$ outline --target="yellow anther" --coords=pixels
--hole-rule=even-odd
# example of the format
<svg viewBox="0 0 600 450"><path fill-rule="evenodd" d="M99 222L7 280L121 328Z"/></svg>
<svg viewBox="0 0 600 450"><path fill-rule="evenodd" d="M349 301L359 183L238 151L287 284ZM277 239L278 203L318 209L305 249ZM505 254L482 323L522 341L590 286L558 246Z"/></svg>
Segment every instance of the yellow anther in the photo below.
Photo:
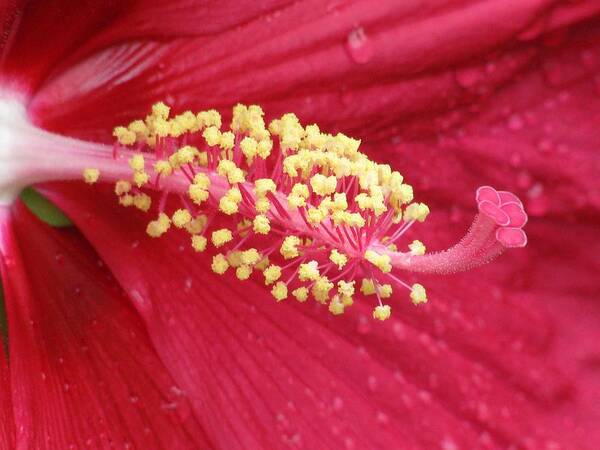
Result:
<svg viewBox="0 0 600 450"><path fill-rule="evenodd" d="M244 173L241 169L237 168L234 169L228 172L227 177L230 184L241 183L245 182L245 177Z"/></svg>
<svg viewBox="0 0 600 450"><path fill-rule="evenodd" d="M240 147L242 151L242 153L246 156L248 164L251 164L254 158L257 154L258 146L258 142L254 139L250 137L244 137L240 143Z"/></svg>
<svg viewBox="0 0 600 450"><path fill-rule="evenodd" d="M376 319L383 321L388 320L391 315L391 307L388 305L379 305L374 308L373 313L373 318Z"/></svg>
<svg viewBox="0 0 600 450"><path fill-rule="evenodd" d="M130 192L131 188L131 183L128 181L124 180L120 180L115 183L115 194L119 196L127 193Z"/></svg>
<svg viewBox="0 0 600 450"><path fill-rule="evenodd" d="M348 259L347 256L341 253L336 249L333 249L331 252L329 257L330 261L337 265L339 270L341 270L346 264Z"/></svg>
<svg viewBox="0 0 600 450"><path fill-rule="evenodd" d="M258 144L257 153L260 158L265 159L270 155L273 147L273 142L269 139L265 139L267 140L261 140Z"/></svg>
<svg viewBox="0 0 600 450"><path fill-rule="evenodd" d="M274 286L271 291L271 292L273 296L277 301L281 301L287 298L288 292L287 286L284 282L278 281Z"/></svg>
<svg viewBox="0 0 600 450"><path fill-rule="evenodd" d="M401 203L405 204L411 202L413 199L413 189L411 185L406 184L402 184L395 192L398 196L401 202Z"/></svg>
<svg viewBox="0 0 600 450"><path fill-rule="evenodd" d="M233 149L235 141L235 136L232 132L228 131L221 134L220 140L219 143L220 147L225 150L229 150Z"/></svg>
<svg viewBox="0 0 600 450"><path fill-rule="evenodd" d="M291 193L302 198L306 199L310 196L309 190L307 185L302 183L296 183L292 188Z"/></svg>
<svg viewBox="0 0 600 450"><path fill-rule="evenodd" d="M134 174L133 179L134 183L136 184L138 188L141 187L146 184L149 180L149 175L145 172L140 171L136 171Z"/></svg>
<svg viewBox="0 0 600 450"><path fill-rule="evenodd" d="M162 176L168 176L172 174L173 169L171 165L168 161L164 160L160 160L156 162L155 162L153 167L155 172Z"/></svg>
<svg viewBox="0 0 600 450"><path fill-rule="evenodd" d="M287 196L288 206L291 208L296 208L305 206L306 204L305 198L299 196L292 193L291 193Z"/></svg>
<svg viewBox="0 0 600 450"><path fill-rule="evenodd" d="M269 211L270 205L270 201L267 199L263 197L264 198L260 198L255 201L255 206L256 212L263 214L264 214Z"/></svg>
<svg viewBox="0 0 600 450"><path fill-rule="evenodd" d="M222 176L226 176L233 170L237 168L236 164L232 161L227 159L221 159L217 167L217 173Z"/></svg>
<svg viewBox="0 0 600 450"><path fill-rule="evenodd" d="M265 285L269 285L272 284L280 278L282 274L282 271L280 266L271 264L263 272L263 274L265 278Z"/></svg>
<svg viewBox="0 0 600 450"><path fill-rule="evenodd" d="M144 157L143 155L138 153L134 155L129 159L128 163L132 170L137 171L143 171L144 169L145 164Z"/></svg>
<svg viewBox="0 0 600 450"><path fill-rule="evenodd" d="M221 116L216 110L212 109L213 110L203 111L197 114L198 123L200 127L216 127L218 130L222 124Z"/></svg>
<svg viewBox="0 0 600 450"><path fill-rule="evenodd" d="M345 306L344 304L339 297L340 296L334 296L330 302L328 309L333 315L340 315L344 313Z"/></svg>
<svg viewBox="0 0 600 450"><path fill-rule="evenodd" d="M188 188L188 193L190 198L194 203L199 205L205 201L209 198L209 191L197 184L191 184Z"/></svg>
<svg viewBox="0 0 600 450"><path fill-rule="evenodd" d="M318 266L318 262L313 260L307 263L300 264L299 269L299 277L300 281L305 281L309 280L312 281L316 281L320 276Z"/></svg>
<svg viewBox="0 0 600 450"><path fill-rule="evenodd" d="M159 137L168 137L171 132L171 124L164 119L160 118L153 118L149 124L154 133Z"/></svg>
<svg viewBox="0 0 600 450"><path fill-rule="evenodd" d="M258 270L263 271L269 266L270 262L268 256L264 256L255 266L255 268Z"/></svg>
<svg viewBox="0 0 600 450"><path fill-rule="evenodd" d="M128 207L133 205L133 196L129 194L124 194L126 195L122 195L119 199L119 204L123 206Z"/></svg>
<svg viewBox="0 0 600 450"><path fill-rule="evenodd" d="M165 104L166 103L160 102L156 102L152 107L152 115L157 118L160 118L164 120L168 119L170 111L170 107Z"/></svg>
<svg viewBox="0 0 600 450"><path fill-rule="evenodd" d="M347 200L346 193L335 193L332 205L332 209L342 211L346 210L348 208L348 204Z"/></svg>
<svg viewBox="0 0 600 450"><path fill-rule="evenodd" d="M323 196L329 195L335 192L337 185L337 180L335 176L331 176L327 177L321 174L316 174L310 179L310 183L313 190L316 194Z"/></svg>
<svg viewBox="0 0 600 450"><path fill-rule="evenodd" d="M379 290L379 294L381 298L389 298L391 295L393 291L392 286L389 284L384 284L382 285L378 285L377 289Z"/></svg>
<svg viewBox="0 0 600 450"><path fill-rule="evenodd" d="M180 165L189 164L193 162L195 158L199 151L194 147L188 145L181 148L177 151L177 160Z"/></svg>
<svg viewBox="0 0 600 450"><path fill-rule="evenodd" d="M322 222L327 216L327 212L322 210L323 209L313 208L312 207L307 210L307 219L309 223L315 226L316 226Z"/></svg>
<svg viewBox="0 0 600 450"><path fill-rule="evenodd" d="M269 220L266 216L262 215L258 215L254 218L253 223L253 231L258 234L263 234L265 235L269 233L270 229L271 229Z"/></svg>
<svg viewBox="0 0 600 450"><path fill-rule="evenodd" d="M250 265L252 266L259 262L261 258L260 254L259 253L256 248L252 248L242 252L241 257L242 263L246 265Z"/></svg>
<svg viewBox="0 0 600 450"><path fill-rule="evenodd" d="M203 131L203 136L206 142L209 146L215 146L219 145L221 138L221 133L218 128L214 126L210 126Z"/></svg>
<svg viewBox="0 0 600 450"><path fill-rule="evenodd" d="M158 218L148 223L146 230L147 234L151 237L155 238L159 237L167 231L170 227L170 220L168 216L164 213L160 213Z"/></svg>
<svg viewBox="0 0 600 450"><path fill-rule="evenodd" d="M191 234L197 234L203 231L206 225L208 220L206 215L199 215L199 216L190 221L185 227L186 231Z"/></svg>
<svg viewBox="0 0 600 450"><path fill-rule="evenodd" d="M212 232L211 239L212 242L215 247L220 247L231 241L234 238L230 230L225 228L223 228Z"/></svg>
<svg viewBox="0 0 600 450"><path fill-rule="evenodd" d="M225 273L229 267L229 262L228 264L227 260L223 254L218 254L214 256L212 261L211 268L214 272L221 275Z"/></svg>
<svg viewBox="0 0 600 450"><path fill-rule="evenodd" d="M127 128L120 126L113 129L113 135L121 145L133 145L136 141L136 133L127 129Z"/></svg>
<svg viewBox="0 0 600 450"><path fill-rule="evenodd" d="M390 272L392 268L391 264L391 260L389 255L385 254L381 255L376 252L372 250L367 250L364 255L365 259L380 269L384 273Z"/></svg>
<svg viewBox="0 0 600 450"><path fill-rule="evenodd" d="M141 120L134 120L128 125L128 129L136 134L137 140L143 141L147 138L149 131L146 124Z"/></svg>
<svg viewBox="0 0 600 450"><path fill-rule="evenodd" d="M142 211L146 212L150 209L152 201L150 196L144 193L140 193L142 194L137 194L133 196L133 205L138 209Z"/></svg>
<svg viewBox="0 0 600 450"><path fill-rule="evenodd" d="M410 252L411 254L416 256L420 256L425 254L426 248L422 242L418 240L414 240L409 246Z"/></svg>
<svg viewBox="0 0 600 450"><path fill-rule="evenodd" d="M208 176L203 173L199 173L194 176L193 183L204 189L209 189L210 185L210 180Z"/></svg>
<svg viewBox="0 0 600 450"><path fill-rule="evenodd" d="M425 287L418 283L416 283L412 285L412 287L410 297L414 305L415 304L416 305L427 302L427 297Z"/></svg>
<svg viewBox="0 0 600 450"><path fill-rule="evenodd" d="M325 304L329 297L329 291L335 286L329 280L327 276L322 276L317 279L313 285L312 289L312 293L316 300L320 303Z"/></svg>
<svg viewBox="0 0 600 450"><path fill-rule="evenodd" d="M292 291L292 295L300 302L304 302L307 300L308 296L308 289L305 287L301 287Z"/></svg>
<svg viewBox="0 0 600 450"><path fill-rule="evenodd" d="M226 256L228 262L231 267L236 268L242 265L243 264L242 259L242 251L230 251Z"/></svg>
<svg viewBox="0 0 600 450"><path fill-rule="evenodd" d="M375 294L375 286L372 280L364 278L362 281L360 290L363 295L371 295Z"/></svg>
<svg viewBox="0 0 600 450"><path fill-rule="evenodd" d="M100 176L100 172L98 169L92 168L85 168L83 172L83 176L84 180L87 184L93 184L97 182Z"/></svg>
<svg viewBox="0 0 600 450"><path fill-rule="evenodd" d="M416 220L420 222L424 221L429 213L429 209L426 204L422 203L413 203L409 205L405 208L404 216L405 220Z"/></svg>
<svg viewBox="0 0 600 450"><path fill-rule="evenodd" d="M229 195L225 195L220 199L219 204L219 210L225 214L230 215L237 213L239 209L238 207L238 203L232 199Z"/></svg>
<svg viewBox="0 0 600 450"><path fill-rule="evenodd" d="M250 276L252 272L252 267L247 265L242 265L236 268L236 277L240 280L247 280Z"/></svg>
<svg viewBox="0 0 600 450"><path fill-rule="evenodd" d="M172 221L174 225L178 228L183 228L191 222L192 218L191 213L186 209L178 209L173 213L172 217Z"/></svg>
<svg viewBox="0 0 600 450"><path fill-rule="evenodd" d="M272 179L268 178L263 178L255 180L255 190L256 194L259 198L265 196L269 192L274 193L276 190L276 184Z"/></svg>
<svg viewBox="0 0 600 450"><path fill-rule="evenodd" d="M192 245L193 249L197 252L202 252L206 249L207 243L207 239L203 236L198 235L194 235L191 237Z"/></svg>
<svg viewBox="0 0 600 450"><path fill-rule="evenodd" d="M354 295L355 291L355 281L347 282L343 280L339 280L341 281L338 281L338 294L343 297L351 297Z"/></svg>
<svg viewBox="0 0 600 450"><path fill-rule="evenodd" d="M297 247L302 243L299 238L295 236L286 236L280 248L280 252L285 259L291 259L299 256L299 251Z"/></svg>

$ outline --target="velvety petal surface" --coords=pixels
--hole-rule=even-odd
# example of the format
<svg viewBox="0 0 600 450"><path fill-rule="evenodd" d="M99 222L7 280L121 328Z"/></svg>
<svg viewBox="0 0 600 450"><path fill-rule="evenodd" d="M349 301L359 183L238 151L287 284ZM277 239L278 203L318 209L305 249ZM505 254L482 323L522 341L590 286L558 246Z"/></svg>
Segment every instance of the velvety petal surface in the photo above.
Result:
<svg viewBox="0 0 600 450"><path fill-rule="evenodd" d="M473 59L486 55L478 64L494 63L502 69L489 79L488 92L510 80L524 65L531 64L538 51L532 40L562 26L590 17L600 10L600 5L594 0L564 3L548 0L404 1L308 1L295 3L269 2L262 4L260 15L247 1L233 8L229 1L205 9L190 2L177 2L175 7L160 7L155 14L151 3L146 14L128 13L98 31L93 41L45 81L32 100L30 111L35 120L46 128L95 139L105 139L111 127L144 113L153 102L162 99L174 105L176 109L215 107L226 111L237 102L258 102L273 115L295 110L302 120L317 121L323 126L358 132L364 137L380 132L390 133L395 128L431 131L430 120L441 112L470 100L463 88L477 81L472 71ZM177 24L182 36L173 35L173 24Z"/></svg>
<svg viewBox="0 0 600 450"><path fill-rule="evenodd" d="M10 450L14 448L14 418L12 412L12 408L9 371L6 356L3 347L0 351L0 450Z"/></svg>
<svg viewBox="0 0 600 450"><path fill-rule="evenodd" d="M9 448L27 449L110 448L148 448L183 449L211 447L189 404L185 390L174 381L152 348L139 317L126 301L121 290L85 241L73 231L51 229L37 220L22 205L18 204L13 208L11 221L4 220L2 227L3 280L9 324L10 368L4 377L10 384L12 407L1 410L6 416L2 426L9 426L13 418L16 425L16 443ZM1 398L5 404L9 401L3 393Z"/></svg>
<svg viewBox="0 0 600 450"><path fill-rule="evenodd" d="M361 300L344 317L331 317L324 308L311 303L301 305L288 301L277 305L259 279L242 284L233 277L218 278L209 271L210 257L194 254L186 240L174 236L155 242L144 234L145 220L133 215L119 223L117 206L88 204L94 191L87 189L74 196L68 186L54 189L51 197L66 210L111 267L145 321L157 351L189 396L209 436L222 448L284 447L327 448L505 448L512 445L534 448L595 448L573 417L582 407L575 378L564 377L549 361L555 325L542 310L533 308L532 292L497 288L478 274L449 281L430 283L431 305L418 310L399 294L391 302L395 314L387 324L374 323L370 317L372 306ZM554 431L558 424L562 428L559 436Z"/></svg>

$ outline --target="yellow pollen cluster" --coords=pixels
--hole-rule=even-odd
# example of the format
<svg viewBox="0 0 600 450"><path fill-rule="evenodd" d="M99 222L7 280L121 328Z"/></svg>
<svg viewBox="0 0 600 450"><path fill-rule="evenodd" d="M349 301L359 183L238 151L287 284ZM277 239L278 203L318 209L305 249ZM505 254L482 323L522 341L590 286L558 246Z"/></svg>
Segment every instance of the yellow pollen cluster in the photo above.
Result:
<svg viewBox="0 0 600 450"><path fill-rule="evenodd" d="M83 175L84 181L88 184L93 184L97 182L100 176L100 172L98 169L92 168L87 168L83 170Z"/></svg>
<svg viewBox="0 0 600 450"><path fill-rule="evenodd" d="M209 245L221 252L212 257L211 269L222 276L231 268L238 280L247 280L261 274L275 299L280 302L290 296L303 303L311 296L337 316L354 303L355 290L362 296L376 296L379 303L372 312L375 319L387 320L392 308L380 301L392 297L392 286L410 288L410 299L416 304L427 302L425 290L420 284L408 285L393 275L391 253L398 250L396 242L413 223L424 221L430 211L425 204L413 202L413 188L387 164L378 164L359 151L360 141L339 133L335 135L322 132L317 125L303 126L295 114L289 113L266 124L263 109L256 105L235 105L229 129L224 128L221 116L216 110L186 111L173 116L169 106L159 101L146 117L113 129L117 151L126 151L132 179L116 181L115 192L121 204L148 212L154 205L156 211L145 229L149 237L158 238L171 229L185 231L191 235L191 247L196 252L206 252ZM404 254L413 259L425 254L425 245L414 239ZM99 180L99 170L88 168L83 171L84 180L91 184ZM155 205L151 197L141 189L157 190ZM179 206L172 206L179 196ZM355 280L362 280L359 289ZM161 184L167 185L161 193Z"/></svg>

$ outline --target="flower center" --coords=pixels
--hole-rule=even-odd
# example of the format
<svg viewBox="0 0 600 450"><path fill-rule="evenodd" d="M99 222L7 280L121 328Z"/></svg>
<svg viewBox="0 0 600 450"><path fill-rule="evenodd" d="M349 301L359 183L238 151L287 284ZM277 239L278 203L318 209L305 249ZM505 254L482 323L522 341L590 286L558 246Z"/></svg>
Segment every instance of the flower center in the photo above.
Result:
<svg viewBox="0 0 600 450"><path fill-rule="evenodd" d="M359 151L360 141L341 134L333 135L321 132L317 125L302 126L295 114L286 114L266 125L261 107L236 105L229 129L222 132L222 117L214 110L195 113L188 111L170 118L170 108L163 103L156 103L147 117L113 129L116 140L113 146L91 143L46 132L29 123L24 110L17 102L0 101L0 203L10 204L23 187L43 181L82 179L89 184L112 181L120 205L137 208L152 215L145 232L154 239L173 231L188 233L193 250L210 253L213 271L221 275L232 271L241 282L258 275L278 302L291 296L304 303L311 295L317 302L328 305L329 311L337 316L353 303L355 294L376 299L373 317L382 321L390 317L392 307L383 303L396 288L405 289L415 305L428 301L424 287L417 283L409 285L398 271L450 273L484 264L510 247L524 247L527 239L522 229L528 219L519 200L512 194L484 186L476 192L479 211L468 234L453 248L426 256L424 244L417 240L402 243L407 230L428 216L428 206L413 201L413 189L390 165L376 163Z"/></svg>
<svg viewBox="0 0 600 450"><path fill-rule="evenodd" d="M341 134L333 135L322 133L317 125L302 126L295 114L286 114L266 126L261 107L238 105L234 108L230 128L223 132L221 115L213 110L196 113L189 111L170 118L170 107L158 102L147 117L114 129L116 155L134 148L137 153L129 159L131 177L117 181L115 191L121 204L149 211L156 200L142 189L162 190L154 218L147 226L147 235L157 239L175 227L191 234L191 246L199 253L212 247L212 270L221 276L231 269L240 281L249 279L258 270L278 302L291 296L303 303L311 295L337 316L352 304L355 291L359 289L363 296L373 295L378 300L372 316L385 321L392 309L381 300L391 296L393 288L407 289L414 304L427 302L424 286L417 284L409 285L392 271L393 267L422 272L451 272L479 265L498 255L508 246L522 246L525 242L522 230L526 217L516 197L500 199L500 195L490 187L478 190L479 214L469 234L456 247L441 253L425 256L425 247L418 239L408 244L407 252L398 252L398 246L406 231L417 222L423 222L430 211L425 204L413 202L413 189L389 165L375 163L358 150L361 142ZM168 203L174 181L179 186L177 204ZM507 209L521 223L517 226L508 219ZM182 182L186 187L185 195L181 193Z"/></svg>

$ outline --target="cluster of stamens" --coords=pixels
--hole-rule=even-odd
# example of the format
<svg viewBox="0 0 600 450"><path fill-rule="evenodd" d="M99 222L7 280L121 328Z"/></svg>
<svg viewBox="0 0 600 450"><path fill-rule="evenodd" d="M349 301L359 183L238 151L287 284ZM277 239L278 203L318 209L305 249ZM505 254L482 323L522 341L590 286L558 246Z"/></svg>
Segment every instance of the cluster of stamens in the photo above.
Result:
<svg viewBox="0 0 600 450"><path fill-rule="evenodd" d="M153 216L145 231L152 238L158 238L175 229L189 234L192 248L197 252L209 252L212 257L211 269L219 276L231 271L242 281L258 275L278 302L291 296L302 303L311 296L337 316L354 303L355 294L377 298L372 317L383 321L390 317L391 307L383 303L396 288L405 289L415 305L428 301L424 287L417 283L410 285L399 277L398 269L416 272L445 273L468 269L485 263L500 254L507 248L524 246L527 240L523 228L527 220L522 204L513 194L488 187L479 188L476 197L479 211L469 232L459 243L445 251L425 255L425 246L418 240L404 243L405 251L398 250L399 242L414 223L423 222L429 213L427 205L413 201L413 189L389 165L375 163L359 151L360 141L341 134L333 135L321 132L317 125L302 126L295 114L286 114L266 125L260 106L235 105L229 130L222 131L222 120L218 111L186 112L170 118L170 108L163 103L156 103L146 118L115 128L113 154L116 164L126 159L129 170L126 178L115 178L115 192L121 205L136 208ZM83 171L84 180L91 185L99 180L100 172L92 167Z"/></svg>
<svg viewBox="0 0 600 450"><path fill-rule="evenodd" d="M129 159L131 178L116 181L115 192L123 206L133 206L145 212L151 211L152 199L143 189L162 190L155 217L148 223L146 233L156 239L174 228L184 230L191 235L191 245L196 252L204 252L210 245L216 249L212 259L212 271L221 275L232 269L239 280L247 280L256 272L261 272L264 283L278 302L292 296L302 303L312 296L317 302L328 305L331 313L338 315L351 305L356 292L378 299L372 316L383 321L390 316L391 308L381 301L391 296L394 287L406 288L414 304L427 302L425 290L420 284L409 285L393 274L388 252L397 250L397 242L414 222L423 222L430 211L424 203L413 203L413 188L404 182L402 175L388 165L375 163L358 150L361 142L341 134L334 135L322 133L317 125L302 126L295 114L286 114L266 125L262 109L255 105L234 107L230 130L222 131L221 115L213 109L195 114L190 111L170 118L170 107L158 102L146 118L115 129L115 154L122 150L135 151ZM187 185L185 195L179 194L179 208L167 212L168 183L175 178ZM408 245L408 254L423 255L426 247L416 239ZM99 174L87 168L84 177L88 182L96 182Z"/></svg>

